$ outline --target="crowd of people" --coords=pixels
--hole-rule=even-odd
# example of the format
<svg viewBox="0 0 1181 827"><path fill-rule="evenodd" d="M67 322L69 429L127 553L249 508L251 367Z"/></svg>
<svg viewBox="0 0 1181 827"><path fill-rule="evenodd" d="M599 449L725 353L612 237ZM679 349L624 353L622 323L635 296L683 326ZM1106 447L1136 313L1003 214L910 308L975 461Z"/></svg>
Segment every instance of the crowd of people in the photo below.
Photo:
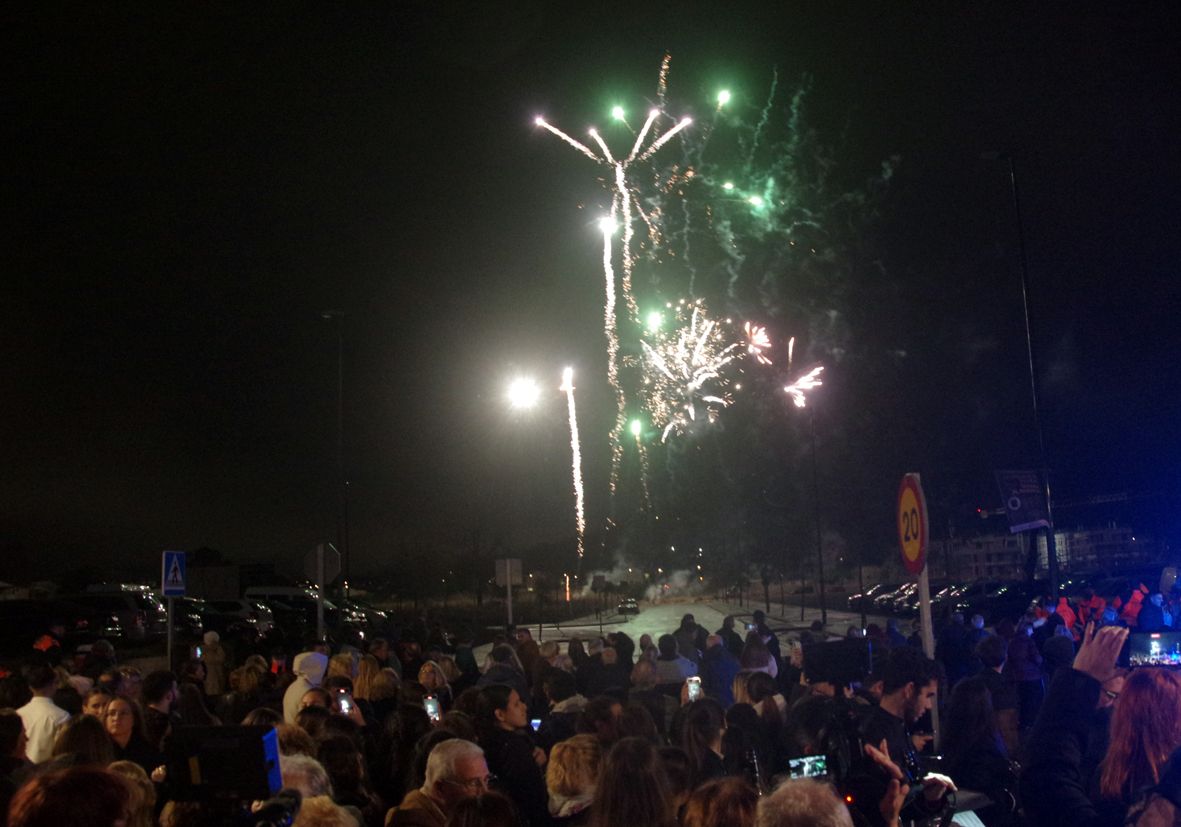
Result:
<svg viewBox="0 0 1181 827"><path fill-rule="evenodd" d="M760 610L742 627L730 616L712 634L687 614L677 628L654 639L617 632L585 640L535 642L523 628L503 635L479 665L470 649L423 625L398 635L337 647L321 641L294 655L253 653L239 660L208 632L196 658L145 675L117 663L112 647L97 645L75 662L46 645L0 680L0 811L12 827L73 824L180 827L229 822L205 802L188 800L170 773L169 747L185 727L273 727L283 787L302 798L294 824L369 827L558 827L772 827L932 823L958 809L972 809L987 825L1164 825L1181 802L1181 771L1172 755L1181 744L1181 677L1166 668L1119 669L1116 660L1128 631L1118 623L1082 625L1057 608L986 629L981 619L952 615L938 632L934 660L895 624L852 629L838 641L818 624L790 635L773 630ZM239 822L251 824L251 802L240 802ZM942 743L933 743L936 710Z"/></svg>

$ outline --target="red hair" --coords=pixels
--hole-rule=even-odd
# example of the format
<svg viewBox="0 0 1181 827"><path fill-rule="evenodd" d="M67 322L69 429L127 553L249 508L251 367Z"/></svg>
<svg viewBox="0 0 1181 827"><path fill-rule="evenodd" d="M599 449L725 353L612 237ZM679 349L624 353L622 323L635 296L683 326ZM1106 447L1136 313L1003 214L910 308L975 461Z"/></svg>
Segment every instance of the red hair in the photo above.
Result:
<svg viewBox="0 0 1181 827"><path fill-rule="evenodd" d="M8 827L109 827L117 820L127 818L129 813L130 793L127 783L119 776L107 770L93 767L75 767L46 773L33 779L17 791L10 804L8 818Z"/></svg>
<svg viewBox="0 0 1181 827"><path fill-rule="evenodd" d="M1181 746L1181 675L1168 669L1143 668L1133 671L1127 680L1115 706L1110 727L1110 745L1101 766L1100 792L1104 797L1116 799L1129 798L1142 788L1158 783L1161 768L1174 750Z"/></svg>

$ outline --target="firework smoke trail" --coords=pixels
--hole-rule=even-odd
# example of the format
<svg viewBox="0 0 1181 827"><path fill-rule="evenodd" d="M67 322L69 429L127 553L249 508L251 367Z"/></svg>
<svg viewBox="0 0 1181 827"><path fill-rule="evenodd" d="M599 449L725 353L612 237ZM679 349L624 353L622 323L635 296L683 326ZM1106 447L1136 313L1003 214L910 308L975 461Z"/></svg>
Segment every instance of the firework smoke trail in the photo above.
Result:
<svg viewBox="0 0 1181 827"><path fill-rule="evenodd" d="M573 369L568 367L564 369L562 383L560 390L565 392L567 396L568 415L571 438L573 488L575 497L575 519L577 542L577 552L579 560L583 559L585 548L585 526L584 493L581 464L581 454L574 396Z"/></svg>
<svg viewBox="0 0 1181 827"><path fill-rule="evenodd" d="M813 369L792 383L784 387L784 391L790 395L795 406L801 408L806 407L806 398L805 393L823 384L819 377L824 369L823 365Z"/></svg>
<svg viewBox="0 0 1181 827"><path fill-rule="evenodd" d="M671 53L666 53L663 57L658 77L657 96L660 108L663 109L666 102L667 86L671 57Z"/></svg>
<svg viewBox="0 0 1181 827"><path fill-rule="evenodd" d="M795 342L795 338L794 336L789 339L788 346L788 371L791 371L793 359Z"/></svg>
<svg viewBox="0 0 1181 827"><path fill-rule="evenodd" d="M749 175L763 130L769 121L771 111L776 94L778 82L778 70L774 67L770 90L759 121L755 128L751 146L748 155L745 166L746 173Z"/></svg>

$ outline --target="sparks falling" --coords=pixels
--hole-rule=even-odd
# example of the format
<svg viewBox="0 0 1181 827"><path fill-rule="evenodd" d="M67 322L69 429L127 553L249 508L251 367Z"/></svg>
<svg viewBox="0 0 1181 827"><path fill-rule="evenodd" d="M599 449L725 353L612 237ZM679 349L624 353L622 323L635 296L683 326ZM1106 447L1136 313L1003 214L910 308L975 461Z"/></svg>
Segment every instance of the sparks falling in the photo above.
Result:
<svg viewBox="0 0 1181 827"><path fill-rule="evenodd" d="M583 559L585 548L585 527L584 492L581 465L581 454L574 396L573 369L568 367L563 370L562 384L559 389L566 393L571 444L573 486L575 498L575 520L578 558Z"/></svg>
<svg viewBox="0 0 1181 827"><path fill-rule="evenodd" d="M818 366L783 389L791 398L796 407L802 408L806 406L806 392L815 389L823 384L819 377L824 370L824 366Z"/></svg>
<svg viewBox="0 0 1181 827"><path fill-rule="evenodd" d="M616 398L616 418L611 434L612 460L610 491L615 493L621 469L623 452L622 439L626 421L626 394L619 381L619 322L616 311L616 283L618 279L629 323L638 324L638 308L632 289L632 277L634 262L632 247L634 236L633 211L650 224L638 197L637 189L628 177L630 166L647 160L692 123L690 118L683 118L645 145L662 113L659 109L652 109L628 154L617 159L598 130L591 128L589 134L598 152L539 117L534 122L585 156L612 169L608 187L612 195L610 218L602 221L604 240L603 265L606 284L604 327L608 353L608 378ZM618 277L614 266L615 254L612 239L617 229L622 229L619 257L620 265Z"/></svg>
<svg viewBox="0 0 1181 827"><path fill-rule="evenodd" d="M719 410L730 404L726 391L728 382L722 371L739 355L742 343L728 339L719 324L708 318L699 299L691 305L688 322L674 331L661 335L659 331L649 337L653 340L641 342L646 361L645 384L648 406L655 424L662 429L662 443L671 433L685 431L702 416L709 422L715 421ZM683 301L677 308L683 317L686 306Z"/></svg>

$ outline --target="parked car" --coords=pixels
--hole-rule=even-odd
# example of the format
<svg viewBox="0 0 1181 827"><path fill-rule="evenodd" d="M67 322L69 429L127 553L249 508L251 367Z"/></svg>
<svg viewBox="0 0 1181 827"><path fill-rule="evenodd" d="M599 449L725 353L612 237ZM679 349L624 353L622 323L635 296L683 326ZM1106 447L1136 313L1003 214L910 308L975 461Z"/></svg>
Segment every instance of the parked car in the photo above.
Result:
<svg viewBox="0 0 1181 827"><path fill-rule="evenodd" d="M270 608L264 602L243 598L232 600L205 600L206 620L210 627L222 634L231 634L247 627L252 628L257 636L267 635L275 626L275 618Z"/></svg>
<svg viewBox="0 0 1181 827"><path fill-rule="evenodd" d="M35 641L50 630L50 623L60 622L64 628L63 648L71 649L78 644L91 642L99 638L116 641L124 637L124 631L117 615L66 601L17 599L0 601L0 655L19 657L29 654Z"/></svg>
<svg viewBox="0 0 1181 827"><path fill-rule="evenodd" d="M887 592L896 590L903 584L895 583L884 584L880 583L867 587L864 591L851 595L847 599L847 606L850 611L870 611L873 607L873 599Z"/></svg>
<svg viewBox="0 0 1181 827"><path fill-rule="evenodd" d="M166 635L168 626L167 611L160 599L146 587L127 587L109 591L90 591L65 598L70 602L117 616L128 640L139 640Z"/></svg>

